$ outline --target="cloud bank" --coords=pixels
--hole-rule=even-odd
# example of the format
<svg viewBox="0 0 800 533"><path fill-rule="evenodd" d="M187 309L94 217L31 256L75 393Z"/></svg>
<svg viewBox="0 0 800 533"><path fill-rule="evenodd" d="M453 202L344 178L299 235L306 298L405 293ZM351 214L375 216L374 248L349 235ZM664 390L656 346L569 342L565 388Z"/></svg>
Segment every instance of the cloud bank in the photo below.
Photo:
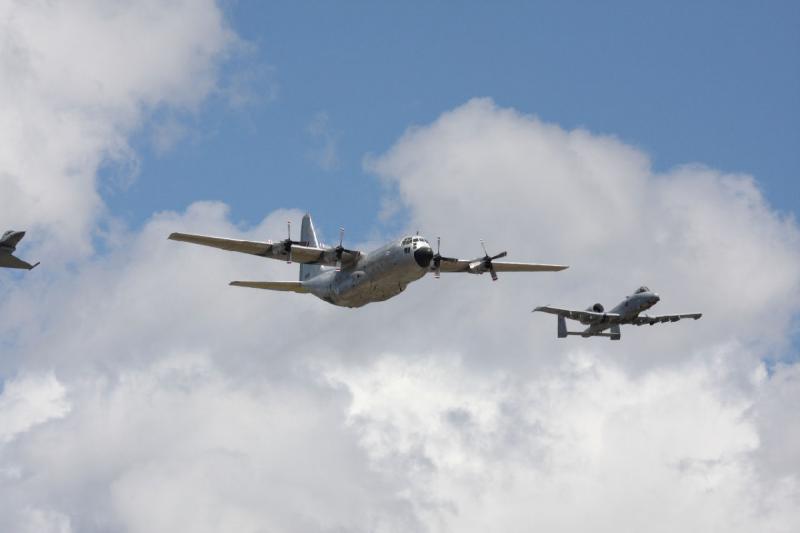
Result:
<svg viewBox="0 0 800 533"><path fill-rule="evenodd" d="M214 0L161 2L153 0L111 3L92 0L61 2L25 2L11 1L0 4L0 125L0 227L32 230L30 240L49 242L41 250L48 258L71 260L89 255L96 221L106 214L100 194L101 187L121 187L135 175L138 164L127 137L138 128L149 111L157 109L193 109L215 89L217 64L234 42L235 35L228 29ZM103 165L116 167L117 183L99 183L98 171Z"/></svg>
<svg viewBox="0 0 800 533"><path fill-rule="evenodd" d="M88 258L75 269L4 283L0 315L0 376L0 529L12 531L528 531L536 529L571 531L794 531L800 523L798 404L800 376L789 341L800 300L800 234L794 221L771 210L753 179L691 164L660 175L651 170L646 154L616 139L582 130L569 131L479 98L405 133L387 153L370 157L367 167L388 185L387 203L409 214L408 229L443 238L443 254L479 256L479 237L514 259L569 263L572 269L559 274L503 275L498 283L467 275L421 280L395 299L356 310L338 309L310 297L228 288L231 278L295 279L297 267L166 241L170 231L193 231L254 238L283 235L286 218L299 219L302 210L274 211L254 228L239 228L220 203L196 203L183 212L156 213L139 232L116 228L109 252L93 256L83 231L96 229L102 208L96 170L154 105L197 105L213 86L215 66L230 35L216 6L173 3L161 10L146 2L123 8L92 5L55 13L86 24L82 39L106 37L137 70L108 85L97 81L114 66L90 45L87 63L65 62L61 51L3 52L3 73L19 68L33 79L64 79L62 91L7 94L7 98L65 115L65 129L38 152L1 121L0 134L18 143L0 162L1 175L19 191L19 205L37 205L39 193L53 209L31 211L31 222L63 236L76 252L48 252ZM662 294L661 311L704 311L702 321L624 330L622 342L555 338L554 319L529 313L534 304L610 304L644 282ZM11 8L1 20L35 44L26 24L60 26L35 5ZM131 50L150 32L155 40L180 35L166 58ZM24 189L24 168L39 169L38 194ZM45 118L19 116L18 121L43 137ZM59 223L72 211L80 216L74 227ZM48 69L29 58L44 55ZM101 27L118 20L117 33ZM133 26L139 39L125 37Z"/></svg>

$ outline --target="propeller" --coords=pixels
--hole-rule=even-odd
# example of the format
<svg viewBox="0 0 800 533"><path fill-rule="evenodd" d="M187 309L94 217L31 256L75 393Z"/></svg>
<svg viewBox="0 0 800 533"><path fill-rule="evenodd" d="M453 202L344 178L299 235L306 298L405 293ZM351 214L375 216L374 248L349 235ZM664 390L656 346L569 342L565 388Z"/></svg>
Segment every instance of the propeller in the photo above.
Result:
<svg viewBox="0 0 800 533"><path fill-rule="evenodd" d="M334 249L336 257L336 271L339 272L341 271L342 261L342 257L345 252L350 253L348 254L356 255L358 252L344 248L343 245L344 231L345 231L343 227L340 227L339 230L339 244Z"/></svg>
<svg viewBox="0 0 800 533"><path fill-rule="evenodd" d="M498 277L494 268L492 261L499 258L505 257L507 254L506 250L500 253L490 257L487 251L483 240L481 240L481 245L485 255L481 260L481 266L485 269L489 271L492 279L492 281L497 281Z"/></svg>
<svg viewBox="0 0 800 533"><path fill-rule="evenodd" d="M287 221L287 230L288 238L282 241L284 252L288 254L287 264L292 264L292 245L295 244L306 245L306 243L302 241L296 241L292 240L291 235L291 221Z"/></svg>
<svg viewBox="0 0 800 533"><path fill-rule="evenodd" d="M433 258L433 267L435 278L440 278L440 269L442 261L449 262L455 262L459 260L455 258L444 257L440 254L440 237L437 237L437 249L436 253Z"/></svg>

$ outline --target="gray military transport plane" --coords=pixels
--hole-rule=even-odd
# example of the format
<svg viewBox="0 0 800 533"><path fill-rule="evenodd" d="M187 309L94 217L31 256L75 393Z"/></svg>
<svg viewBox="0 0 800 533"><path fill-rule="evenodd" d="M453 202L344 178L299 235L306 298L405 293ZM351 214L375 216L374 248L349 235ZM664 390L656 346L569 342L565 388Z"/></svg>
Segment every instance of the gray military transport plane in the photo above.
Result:
<svg viewBox="0 0 800 533"><path fill-rule="evenodd" d="M570 335L578 335L584 337L600 336L607 337L611 340L617 340L621 339L620 325L626 324L643 325L678 321L683 318L699 319L703 314L699 313L668 315L641 315L640 313L654 306L660 299L659 295L643 285L610 311L606 312L601 304L597 303L583 311L569 310L547 306L537 307L533 310L557 315L558 338L564 338ZM566 318L578 321L582 324L588 326L585 330L578 332L567 331ZM609 334L604 332L610 330Z"/></svg>
<svg viewBox="0 0 800 533"><path fill-rule="evenodd" d="M39 264L38 262L32 265L12 255L18 244L25 235L25 231L15 231L6 231L0 238L0 267L31 270Z"/></svg>
<svg viewBox="0 0 800 533"><path fill-rule="evenodd" d="M233 281L229 285L271 290L309 293L334 305L355 308L373 302L384 301L402 292L408 284L421 278L428 272L433 272L438 279L440 272L460 272L478 274L489 272L493 280L497 280L497 272L523 272L560 271L568 267L561 265L526 263L494 262L499 258L506 256L506 252L491 256L484 250L484 256L471 260L463 260L441 256L438 249L435 254L428 241L417 235L396 240L368 253L347 249L342 246L343 232L341 228L338 247L320 245L311 218L307 213L302 220L300 241L292 240L290 224L288 238L277 242L257 242L172 232L168 239L197 244L269 258L300 263L300 281Z"/></svg>

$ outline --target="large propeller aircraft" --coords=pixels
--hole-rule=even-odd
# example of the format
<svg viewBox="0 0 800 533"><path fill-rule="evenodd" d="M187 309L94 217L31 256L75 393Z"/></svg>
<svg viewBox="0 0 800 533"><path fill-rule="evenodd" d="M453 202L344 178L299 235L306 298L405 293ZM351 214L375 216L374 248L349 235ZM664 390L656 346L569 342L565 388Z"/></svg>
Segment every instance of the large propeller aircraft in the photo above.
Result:
<svg viewBox="0 0 800 533"><path fill-rule="evenodd" d="M558 308L547 306L537 307L533 310L558 315L557 324L558 338L564 338L570 335L578 335L584 337L600 336L607 337L611 340L621 340L620 325L631 324L639 326L647 324L652 326L657 323L674 322L688 318L696 320L702 317L702 313L697 313L666 315L644 315L640 314L660 301L659 295L653 292L647 286L642 286L607 313L601 303L597 303L583 311ZM567 331L566 321L567 317L588 326L585 330L578 332Z"/></svg>
<svg viewBox="0 0 800 533"><path fill-rule="evenodd" d="M429 242L419 235L409 236L390 242L368 253L343 247L344 230L340 228L338 245L334 247L320 245L310 215L306 214L302 220L300 240L292 240L290 223L287 238L277 242L248 241L182 233L171 233L169 239L255 255L268 258L300 263L300 281L232 281L230 285L244 287L312 294L334 305L355 308L374 302L386 300L404 291L408 284L421 278L432 271L437 279L442 272L481 274L488 272L494 282L498 279L497 272L536 272L565 270L568 266L533 263L501 262L495 261L506 256L506 251L490 256L481 240L484 255L470 261L440 255L440 238L435 254Z"/></svg>
<svg viewBox="0 0 800 533"><path fill-rule="evenodd" d="M25 231L15 231L6 231L0 238L0 267L19 269L25 269L30 270L36 267L40 263L31 264L16 257L13 254L18 244L25 235Z"/></svg>

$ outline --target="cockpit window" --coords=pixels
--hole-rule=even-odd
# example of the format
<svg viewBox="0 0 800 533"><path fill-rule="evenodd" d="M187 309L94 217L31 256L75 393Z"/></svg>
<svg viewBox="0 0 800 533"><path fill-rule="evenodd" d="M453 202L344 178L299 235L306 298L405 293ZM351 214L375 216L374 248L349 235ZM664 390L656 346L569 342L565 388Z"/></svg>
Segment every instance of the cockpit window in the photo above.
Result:
<svg viewBox="0 0 800 533"><path fill-rule="evenodd" d="M636 290L635 294L638 294L646 292L650 292L649 288L645 286L641 286L640 288Z"/></svg>

